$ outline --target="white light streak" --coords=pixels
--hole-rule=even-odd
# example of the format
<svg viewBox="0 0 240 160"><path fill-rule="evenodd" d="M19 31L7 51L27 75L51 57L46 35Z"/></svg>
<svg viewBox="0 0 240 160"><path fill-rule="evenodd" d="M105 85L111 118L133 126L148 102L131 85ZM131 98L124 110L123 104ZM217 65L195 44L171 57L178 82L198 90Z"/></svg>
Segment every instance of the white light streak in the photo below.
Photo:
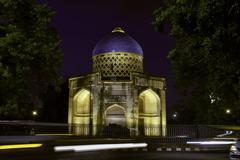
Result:
<svg viewBox="0 0 240 160"><path fill-rule="evenodd" d="M64 146L55 146L54 149L55 152L72 151L76 152L93 151L101 150L118 149L135 148L140 148L147 147L147 144L145 143L124 143L122 144L102 144L80 145Z"/></svg>
<svg viewBox="0 0 240 160"><path fill-rule="evenodd" d="M225 133L223 134L217 135L217 137L222 137L228 135L230 135L234 132L232 131L225 131Z"/></svg>
<svg viewBox="0 0 240 160"><path fill-rule="evenodd" d="M193 144L208 145L219 145L230 144L234 144L237 142L233 141L188 141L187 144Z"/></svg>

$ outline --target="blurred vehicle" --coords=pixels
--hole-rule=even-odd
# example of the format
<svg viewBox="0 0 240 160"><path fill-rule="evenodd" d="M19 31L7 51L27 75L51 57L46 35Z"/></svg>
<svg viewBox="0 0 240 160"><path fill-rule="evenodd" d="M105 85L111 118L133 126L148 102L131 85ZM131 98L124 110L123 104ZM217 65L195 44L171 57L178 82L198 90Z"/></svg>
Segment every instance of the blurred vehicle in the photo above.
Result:
<svg viewBox="0 0 240 160"><path fill-rule="evenodd" d="M235 144L230 147L230 160L240 160L240 139L237 139Z"/></svg>

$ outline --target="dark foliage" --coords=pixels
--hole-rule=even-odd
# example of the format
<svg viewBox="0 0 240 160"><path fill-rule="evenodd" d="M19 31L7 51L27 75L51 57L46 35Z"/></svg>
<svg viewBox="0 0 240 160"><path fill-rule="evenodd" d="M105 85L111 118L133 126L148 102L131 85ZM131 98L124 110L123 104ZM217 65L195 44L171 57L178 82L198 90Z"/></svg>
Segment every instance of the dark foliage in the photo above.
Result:
<svg viewBox="0 0 240 160"><path fill-rule="evenodd" d="M175 39L175 46L170 52L168 56L172 64L172 69L175 74L175 83L179 90L182 96L182 102L179 106L179 110L182 117L183 122L190 123L205 123L216 124L235 123L239 124L240 98L240 1L236 0L203 0L199 1L193 0L172 0L166 2L164 7L160 8L154 12L155 18L155 27L159 29L163 28L163 24L170 23L172 27L171 34ZM230 108L231 114L226 115L225 110ZM191 114L192 119L187 118Z"/></svg>

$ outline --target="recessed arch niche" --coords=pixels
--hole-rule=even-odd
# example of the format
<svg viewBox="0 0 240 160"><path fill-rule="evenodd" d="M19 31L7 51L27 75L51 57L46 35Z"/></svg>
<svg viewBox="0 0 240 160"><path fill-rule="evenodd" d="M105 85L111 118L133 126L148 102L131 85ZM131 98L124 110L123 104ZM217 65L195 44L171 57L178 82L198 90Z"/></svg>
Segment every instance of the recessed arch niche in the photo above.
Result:
<svg viewBox="0 0 240 160"><path fill-rule="evenodd" d="M105 117L106 121L105 125L108 126L110 124L115 124L120 125L124 127L126 127L126 112L125 108L119 105L115 104L110 106L106 109L105 113Z"/></svg>
<svg viewBox="0 0 240 160"><path fill-rule="evenodd" d="M139 95L139 124L140 130L144 130L141 132L145 135L143 136L159 136L160 134L160 126L161 128L160 121L160 112L161 108L160 104L160 98L152 89L148 89L144 91Z"/></svg>
<svg viewBox="0 0 240 160"><path fill-rule="evenodd" d="M73 117L72 122L74 126L74 133L77 135L89 135L89 131L90 115L90 93L89 91L85 89L81 89L81 90L77 92L73 99Z"/></svg>

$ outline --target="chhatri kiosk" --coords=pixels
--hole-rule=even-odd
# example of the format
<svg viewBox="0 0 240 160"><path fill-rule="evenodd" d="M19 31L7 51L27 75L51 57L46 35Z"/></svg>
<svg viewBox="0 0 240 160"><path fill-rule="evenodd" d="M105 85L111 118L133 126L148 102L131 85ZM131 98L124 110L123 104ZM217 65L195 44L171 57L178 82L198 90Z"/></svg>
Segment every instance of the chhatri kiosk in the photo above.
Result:
<svg viewBox="0 0 240 160"><path fill-rule="evenodd" d="M103 134L104 129L108 128L112 129L108 126L120 126L120 127L128 130L129 136L166 136L166 115L165 78L147 75L143 71L143 51L140 45L123 30L118 27L98 42L93 50L92 56L93 64L93 73L84 76L69 78L69 101L68 122L70 126L70 132L77 135L86 136L95 136Z"/></svg>

